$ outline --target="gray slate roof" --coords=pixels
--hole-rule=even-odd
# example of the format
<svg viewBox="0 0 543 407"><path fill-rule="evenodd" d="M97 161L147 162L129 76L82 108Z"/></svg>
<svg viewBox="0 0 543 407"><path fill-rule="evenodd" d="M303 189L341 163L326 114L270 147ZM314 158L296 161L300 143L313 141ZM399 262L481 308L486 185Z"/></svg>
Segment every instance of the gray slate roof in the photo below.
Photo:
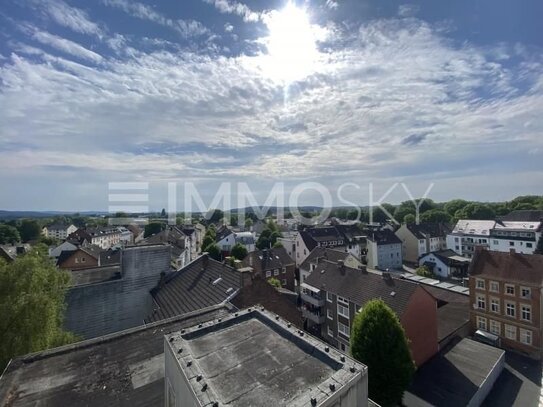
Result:
<svg viewBox="0 0 543 407"><path fill-rule="evenodd" d="M344 262L349 255L349 253L339 250L329 248L317 247L311 251L309 255L300 266L300 269L306 270L310 270L310 264L315 262L317 258L318 259L326 259L332 262L336 263L340 260Z"/></svg>
<svg viewBox="0 0 543 407"><path fill-rule="evenodd" d="M398 279L390 277L386 278L386 273L382 275L344 266L344 275L341 271L341 266L335 263L325 260L316 267L306 280L305 283L311 286L343 297L360 306L373 299L381 299L396 312L397 315L401 317L406 308L411 297L420 286L416 283L410 281Z"/></svg>
<svg viewBox="0 0 543 407"><path fill-rule="evenodd" d="M440 237L444 237L451 232L451 228L443 223L423 223L419 224L408 224L406 225L408 229L413 235L419 239L432 238Z"/></svg>
<svg viewBox="0 0 543 407"><path fill-rule="evenodd" d="M285 267L285 266L294 264L294 262L283 247L264 250L259 250L248 254L241 263L246 267L252 267L256 271L262 271L275 269Z"/></svg>
<svg viewBox="0 0 543 407"><path fill-rule="evenodd" d="M150 291L155 303L153 313L145 320L149 322L160 320L222 303L236 292L241 286L240 273L235 269L222 263L212 259L206 254L204 254L183 268L168 275L159 286Z"/></svg>

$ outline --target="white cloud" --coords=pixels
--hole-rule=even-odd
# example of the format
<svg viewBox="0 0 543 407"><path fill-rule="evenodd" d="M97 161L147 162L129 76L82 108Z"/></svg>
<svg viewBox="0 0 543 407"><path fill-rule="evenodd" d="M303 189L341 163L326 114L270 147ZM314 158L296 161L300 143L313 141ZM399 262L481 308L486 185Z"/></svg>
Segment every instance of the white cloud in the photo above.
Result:
<svg viewBox="0 0 543 407"><path fill-rule="evenodd" d="M58 24L80 33L92 35L102 38L105 34L98 24L90 20L86 12L80 9L70 6L61 0L40 0L34 2L34 5L39 8L42 13L46 15Z"/></svg>
<svg viewBox="0 0 543 407"><path fill-rule="evenodd" d="M103 60L102 56L70 40L36 29L31 37L43 44L56 48L56 49L74 56L96 63L100 63Z"/></svg>
<svg viewBox="0 0 543 407"><path fill-rule="evenodd" d="M214 6L218 10L222 13L227 14L234 14L242 17L245 22L258 22L261 18L261 14L257 12L253 11L246 5L235 1L225 0L202 0L205 2Z"/></svg>
<svg viewBox="0 0 543 407"><path fill-rule="evenodd" d="M233 31L234 30L234 26L232 24L228 23L227 22L224 26L224 28L225 32L229 32L229 33Z"/></svg>
<svg viewBox="0 0 543 407"><path fill-rule="evenodd" d="M168 27L176 31L186 38L196 36L206 35L211 32L199 22L194 20L187 20L179 19L177 20L171 19L156 11L149 6L138 2L126 0L101 0L105 5L118 8L122 10L126 13L136 18L150 21L163 26Z"/></svg>
<svg viewBox="0 0 543 407"><path fill-rule="evenodd" d="M338 8L339 6L339 5L338 1L332 0L326 0L326 5L329 9L334 10Z"/></svg>

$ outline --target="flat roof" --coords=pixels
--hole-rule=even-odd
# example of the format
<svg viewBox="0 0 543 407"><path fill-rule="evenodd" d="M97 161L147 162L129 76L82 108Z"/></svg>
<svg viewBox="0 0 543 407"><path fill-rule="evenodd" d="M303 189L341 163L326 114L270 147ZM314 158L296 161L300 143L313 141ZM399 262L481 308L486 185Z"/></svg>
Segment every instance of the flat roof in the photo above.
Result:
<svg viewBox="0 0 543 407"><path fill-rule="evenodd" d="M134 407L164 406L164 335L211 319L225 317L233 308L229 306L216 306L162 321L69 345L16 358L12 360L0 378L0 406L21 407L42 406L46 407L69 406L111 406L124 405Z"/></svg>
<svg viewBox="0 0 543 407"><path fill-rule="evenodd" d="M312 398L316 399L318 405L350 388L350 383L368 374L366 366L346 356L319 340L308 335L285 321L263 309L250 308L230 315L220 321L211 321L190 329L166 335L166 346L170 347L201 405L207 405L215 401L221 405L252 406L309 406Z"/></svg>
<svg viewBox="0 0 543 407"><path fill-rule="evenodd" d="M404 400L406 405L422 405L421 400L432 405L445 406L456 406L467 405L486 380L489 375L504 356L505 352L501 349L490 346L470 339L464 338L449 350L439 354L432 359L418 370Z"/></svg>

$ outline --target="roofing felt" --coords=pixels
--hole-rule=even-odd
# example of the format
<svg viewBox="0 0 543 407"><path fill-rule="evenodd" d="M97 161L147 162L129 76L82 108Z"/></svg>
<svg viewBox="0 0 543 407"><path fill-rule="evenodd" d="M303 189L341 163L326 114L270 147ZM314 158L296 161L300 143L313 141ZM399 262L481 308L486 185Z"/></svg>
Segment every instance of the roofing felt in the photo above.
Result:
<svg viewBox="0 0 543 407"><path fill-rule="evenodd" d="M436 356L418 370L415 375L413 382L408 391L431 405L444 406L467 406L475 394L487 379L487 377L505 353L503 350L465 338L450 349Z"/></svg>
<svg viewBox="0 0 543 407"><path fill-rule="evenodd" d="M318 259L325 259L335 263L339 261L345 261L349 255L347 252L335 249L329 248L319 247L315 247L304 261L300 266L300 269L306 270L310 270L310 264L315 262Z"/></svg>
<svg viewBox="0 0 543 407"><path fill-rule="evenodd" d="M410 232L419 239L432 238L441 237L445 237L446 234L450 233L450 228L446 225L442 223L421 223L419 224L407 224L406 226Z"/></svg>
<svg viewBox="0 0 543 407"><path fill-rule="evenodd" d="M227 305L198 311L167 320L46 351L19 357L11 361L0 379L0 405L14 407L49 407L68 406L73 407L124 406L139 407L164 406L164 335L213 319L224 317L232 310Z"/></svg>
<svg viewBox="0 0 543 407"><path fill-rule="evenodd" d="M251 267L256 271L272 270L294 264L294 262L283 247L255 251L248 254L242 261L243 266L247 267Z"/></svg>
<svg viewBox="0 0 543 407"><path fill-rule="evenodd" d="M367 239L379 245L402 244L402 242L395 234L395 233L388 229L383 229L383 230L368 232Z"/></svg>
<svg viewBox="0 0 543 407"><path fill-rule="evenodd" d="M193 261L183 268L168 275L160 285L152 290L151 294L154 300L154 311L146 320L150 322L160 320L222 303L235 294L240 287L240 273L235 269L210 258L206 253Z"/></svg>
<svg viewBox="0 0 543 407"><path fill-rule="evenodd" d="M507 253L484 250L480 250L475 252L469 271L469 274L473 276L485 276L505 281L522 283L540 286L543 286L543 255L533 254Z"/></svg>
<svg viewBox="0 0 543 407"><path fill-rule="evenodd" d="M493 229L496 222L493 220L459 220L453 230L453 233L457 233L469 235L469 234L476 235L488 236L490 234L490 230Z"/></svg>
<svg viewBox="0 0 543 407"><path fill-rule="evenodd" d="M403 280L391 277L384 273L383 275L367 272L361 270L343 266L344 274L342 274L341 266L335 263L328 261L322 261L307 278L305 282L306 284L343 297L356 304L362 306L369 301L373 299L380 298L395 311L397 315L401 317L406 308L411 297L419 286L418 284L407 280Z"/></svg>
<svg viewBox="0 0 543 407"><path fill-rule="evenodd" d="M198 400L197 405L208 406L217 401L219 406L234 405L239 407L252 406L303 406L331 404L331 398L353 386L352 381L367 375L367 367L331 348L321 341L307 335L301 336L296 328L266 311L250 309L229 316L220 322L212 321L185 331L167 335L165 343L177 357L178 367L186 376L195 396ZM315 405L310 402L311 397L316 399ZM362 406L366 400L358 400Z"/></svg>

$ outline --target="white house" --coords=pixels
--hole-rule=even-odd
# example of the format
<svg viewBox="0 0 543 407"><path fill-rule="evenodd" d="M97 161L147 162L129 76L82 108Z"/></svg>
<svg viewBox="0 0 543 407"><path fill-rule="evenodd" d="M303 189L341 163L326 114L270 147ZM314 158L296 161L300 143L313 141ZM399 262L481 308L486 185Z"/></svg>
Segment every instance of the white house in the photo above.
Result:
<svg viewBox="0 0 543 407"><path fill-rule="evenodd" d="M470 262L470 260L457 254L453 250L448 249L427 253L421 256L419 263L420 266L425 266L437 276L444 278L453 277L457 277L459 278L467 276L467 272Z"/></svg>
<svg viewBox="0 0 543 407"><path fill-rule="evenodd" d="M397 269L402 268L402 241L391 231L387 229L369 232L367 238L367 267L385 270L386 269Z"/></svg>
<svg viewBox="0 0 543 407"><path fill-rule="evenodd" d="M296 266L299 267L309 255L315 247L335 247L344 245L344 236L333 226L328 226L324 227L310 227L298 232L296 239Z"/></svg>
<svg viewBox="0 0 543 407"><path fill-rule="evenodd" d="M54 223L54 224L46 226L42 229L42 234L49 238L54 238L62 240L66 239L69 235L77 230L77 227L72 224Z"/></svg>
<svg viewBox="0 0 543 407"><path fill-rule="evenodd" d="M498 220L495 224L490 234L490 251L508 252L513 248L517 253L528 254L532 254L536 248L538 241L541 236L543 222L539 221L534 222L522 221L502 221Z"/></svg>
<svg viewBox="0 0 543 407"><path fill-rule="evenodd" d="M57 246L51 249L50 249L49 253L50 257L58 258L63 251L73 251L77 249L76 245L68 241L64 241L64 242Z"/></svg>
<svg viewBox="0 0 543 407"><path fill-rule="evenodd" d="M446 236L451 230L443 224L433 223L423 223L421 224L403 224L395 233L398 238L402 241L403 260L412 263L417 263L419 258L424 254L429 252L438 251L446 249Z"/></svg>
<svg viewBox="0 0 543 407"><path fill-rule="evenodd" d="M234 235L236 245L238 243L244 245L248 252L252 252L256 250L256 244L254 235L250 232L238 232L234 233Z"/></svg>
<svg viewBox="0 0 543 407"><path fill-rule="evenodd" d="M490 233L496 222L493 220L459 220L451 233L447 235L446 242L447 248L465 257L471 258L475 251L475 247L480 246L487 249L490 247Z"/></svg>

